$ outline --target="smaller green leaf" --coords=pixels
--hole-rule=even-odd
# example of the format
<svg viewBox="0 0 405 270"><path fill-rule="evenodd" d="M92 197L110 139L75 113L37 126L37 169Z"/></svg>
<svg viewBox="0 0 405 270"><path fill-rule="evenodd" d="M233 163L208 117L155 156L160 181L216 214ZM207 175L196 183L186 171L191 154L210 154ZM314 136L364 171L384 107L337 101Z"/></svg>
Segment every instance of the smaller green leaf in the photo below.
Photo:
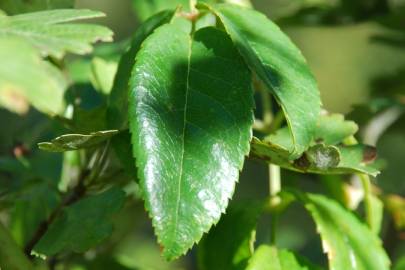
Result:
<svg viewBox="0 0 405 270"><path fill-rule="evenodd" d="M105 141L109 139L113 136L118 133L118 130L107 130L105 131L99 131L92 133L88 135L78 134L68 134L60 136L54 139L50 142L44 142L37 144L41 150L52 152L62 152L92 147Z"/></svg>
<svg viewBox="0 0 405 270"><path fill-rule="evenodd" d="M308 194L304 196L299 196L314 219L317 229L321 236L324 250L328 255L330 269L361 270L389 270L390 260L381 245L381 241L378 238L366 225L362 223L350 212L336 202L321 195L312 194Z"/></svg>
<svg viewBox="0 0 405 270"><path fill-rule="evenodd" d="M346 173L343 171L347 171L358 172L368 174L372 176L375 176L379 174L379 170L374 167L372 163L376 157L376 149L371 146L359 144L355 145L347 146L342 146L338 147L341 155L341 161L336 169L336 173Z"/></svg>
<svg viewBox="0 0 405 270"><path fill-rule="evenodd" d="M14 112L21 114L26 113L29 109L30 104L43 113L53 114L62 113L64 106L64 92L67 86L67 82L58 69L47 62L42 60L33 47L19 38L2 36L0 32L0 58L2 62L0 66L0 105ZM2 19L0 17L0 25Z"/></svg>
<svg viewBox="0 0 405 270"><path fill-rule="evenodd" d="M321 116L318 120L314 138L318 142L322 142L328 145L332 145L337 144L341 142L346 138L354 134L358 131L358 127L356 123L352 121L345 120L343 114L327 114Z"/></svg>
<svg viewBox="0 0 405 270"><path fill-rule="evenodd" d="M36 230L42 221L48 219L52 211L60 202L60 197L57 191L45 182L40 182L32 185L27 185L22 193L14 203L13 209L11 213L11 222L10 227L13 237L20 246L25 246L33 236Z"/></svg>
<svg viewBox="0 0 405 270"><path fill-rule="evenodd" d="M311 144L318 143L323 143L327 145L334 145L338 144L342 142L347 138L354 134L358 131L358 127L353 121L349 121L345 120L343 114L325 114L319 117L314 134L314 138ZM266 137L265 140L274 144L274 146L286 151L287 152L291 152L294 146L292 138L287 128L281 128L274 133Z"/></svg>
<svg viewBox="0 0 405 270"><path fill-rule="evenodd" d="M297 260L293 253L286 250L278 250L277 248L267 245L260 245L257 249L249 261L249 264L246 270L310 270L309 266L302 265L302 263Z"/></svg>
<svg viewBox="0 0 405 270"><path fill-rule="evenodd" d="M102 26L87 24L66 24L69 22L81 19L87 19L101 17L105 15L101 12L86 10L64 9L60 10L43 11L11 16L4 16L0 17L0 37L12 38L17 37L24 40L36 48L44 56L53 56L57 58L62 58L65 52L69 52L79 54L85 54L92 51L91 43L98 41L111 41L113 33L107 28Z"/></svg>
<svg viewBox="0 0 405 270"><path fill-rule="evenodd" d="M63 213L54 221L45 234L34 248L35 252L43 255L50 256L58 253L64 251L83 252L105 240L112 233L112 216L121 209L125 199L125 193L121 190L117 188L113 188L103 193L85 198L78 202L66 208Z"/></svg>
<svg viewBox="0 0 405 270"><path fill-rule="evenodd" d="M0 9L2 9L11 15L21 13L31 12L35 11L44 10L55 9L70 8L74 8L74 0L32 0L28 1L24 0L2 0L0 3Z"/></svg>
<svg viewBox="0 0 405 270"><path fill-rule="evenodd" d="M245 270L249 259L253 253L253 246L255 239L256 226L264 205L263 203L255 202L241 203L232 205L228 207L227 212L216 226L211 229L209 233L198 246L198 257L199 265L202 270Z"/></svg>
<svg viewBox="0 0 405 270"><path fill-rule="evenodd" d="M254 137L251 143L251 151L250 156L256 158L278 165L286 169L304 173L335 174L363 173L375 176L380 172L370 164L375 158L375 148L366 145L336 146L326 146L321 144L310 147L300 158L293 160L289 160L288 152L267 141L262 141Z"/></svg>
<svg viewBox="0 0 405 270"><path fill-rule="evenodd" d="M289 130L285 127L266 137L261 141L255 138L252 142L252 156L262 159L268 162L276 164L284 168L301 172L308 172L326 174L338 174L359 172L375 176L380 172L370 164L376 157L376 151L374 147L359 144L355 145L343 145L343 141L356 133L358 129L357 125L353 122L344 120L344 116L339 114L327 114L320 117L317 122L314 140L311 147L305 151L303 155L296 159L291 159L290 153L294 146Z"/></svg>
<svg viewBox="0 0 405 270"><path fill-rule="evenodd" d="M111 91L114 79L117 69L117 62L113 61L107 61L99 57L95 57L91 63L91 74L90 79L94 88L107 96Z"/></svg>

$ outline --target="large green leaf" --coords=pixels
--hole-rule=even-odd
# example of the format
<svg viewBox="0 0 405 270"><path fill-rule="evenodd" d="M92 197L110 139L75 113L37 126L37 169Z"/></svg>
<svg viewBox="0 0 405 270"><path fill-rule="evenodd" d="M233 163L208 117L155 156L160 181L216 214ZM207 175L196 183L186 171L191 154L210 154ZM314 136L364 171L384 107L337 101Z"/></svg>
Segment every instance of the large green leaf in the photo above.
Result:
<svg viewBox="0 0 405 270"><path fill-rule="evenodd" d="M378 238L366 225L361 223L354 215L336 202L321 195L309 194L303 198L306 207L314 219L317 229L321 236L324 250L328 255L330 269L361 270L384 270L389 269L389 259L382 247L381 242Z"/></svg>
<svg viewBox="0 0 405 270"><path fill-rule="evenodd" d="M60 58L67 52L79 54L83 54L91 52L92 48L91 43L95 42L99 40L104 41L112 41L112 33L108 28L101 26L81 23L69 24L67 22L83 19L87 19L105 16L101 12L86 10L63 9L61 10L42 11L12 16L0 16L0 37L12 38L17 37L23 39L38 49L44 57L48 55Z"/></svg>
<svg viewBox="0 0 405 270"><path fill-rule="evenodd" d="M64 106L64 92L67 84L61 73L55 67L41 59L34 48L22 40L12 37L5 37L0 35L0 58L2 63L0 66L0 105L14 112L23 114L27 112L31 103L38 111L51 114L62 113Z"/></svg>
<svg viewBox="0 0 405 270"><path fill-rule="evenodd" d="M300 52L283 32L273 23L262 14L254 10L233 5L225 4L220 4L209 7L220 19L228 33L250 67L272 92L283 110L293 139L293 149L288 149L292 156L296 158L305 150L306 150L313 139L317 120L319 116L321 104L319 92L314 78L310 71L304 58Z"/></svg>
<svg viewBox="0 0 405 270"><path fill-rule="evenodd" d="M104 193L88 197L66 208L61 216L55 220L41 239L34 248L35 252L46 255L53 255L62 251L66 251L83 252L105 240L112 233L112 226L111 222L112 216L115 213L122 207L125 197L125 193L116 187L104 192Z"/></svg>
<svg viewBox="0 0 405 270"><path fill-rule="evenodd" d="M226 215L223 216L218 224L210 230L209 234L204 238L198 246L198 257L199 265L201 270L245 270L249 259L253 253L253 246L255 238L256 225L263 207L263 203L253 202L232 205L228 207Z"/></svg>
<svg viewBox="0 0 405 270"><path fill-rule="evenodd" d="M163 253L166 258L172 259L186 252L220 217L232 195L239 171L242 167L245 155L249 152L249 144L251 133L253 101L249 71L226 34L214 28L204 28L197 31L191 39L189 32L192 26L187 22L178 20L174 23L165 25L157 29L144 43L137 57L133 72L129 104L129 120L133 146L138 168L138 172L146 202L146 206L152 218L158 240L163 246Z"/></svg>
<svg viewBox="0 0 405 270"><path fill-rule="evenodd" d="M303 265L297 260L293 253L286 250L278 250L277 248L267 245L260 245L257 249L249 261L249 264L246 270L308 270L313 269Z"/></svg>
<svg viewBox="0 0 405 270"><path fill-rule="evenodd" d="M87 135L81 134L70 134L62 135L54 139L50 142L42 142L37 145L42 150L52 152L62 152L75 150L92 147L101 143L109 139L113 136L118 133L118 130L107 130L105 131L98 131Z"/></svg>
<svg viewBox="0 0 405 270"><path fill-rule="evenodd" d="M164 11L157 14L146 21L136 31L132 41L131 46L125 54L121 57L109 99L107 118L109 128L123 129L127 127L128 115L127 117L128 109L128 94L129 90L128 87L132 69L135 63L135 58L140 48L143 41L158 27L165 23L169 22L174 15L174 11Z"/></svg>
<svg viewBox="0 0 405 270"><path fill-rule="evenodd" d="M11 15L42 10L55 9L69 8L73 8L74 0L32 0L28 1L24 0L2 0L0 3L0 9L2 9L6 12Z"/></svg>

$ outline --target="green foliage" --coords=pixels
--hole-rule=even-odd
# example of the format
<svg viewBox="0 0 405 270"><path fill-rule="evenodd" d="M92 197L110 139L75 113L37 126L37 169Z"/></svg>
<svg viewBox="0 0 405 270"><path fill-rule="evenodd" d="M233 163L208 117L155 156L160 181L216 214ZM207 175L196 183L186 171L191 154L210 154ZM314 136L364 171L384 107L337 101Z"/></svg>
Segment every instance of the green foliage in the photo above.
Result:
<svg viewBox="0 0 405 270"><path fill-rule="evenodd" d="M125 198L125 193L117 188L113 188L103 193L85 198L80 201L65 208L64 212L55 220L46 233L37 244L34 248L36 253L47 255L53 255L61 251L66 251L83 252L105 240L112 232L112 227L111 223L112 217L122 206Z"/></svg>
<svg viewBox="0 0 405 270"><path fill-rule="evenodd" d="M91 44L99 40L111 41L112 32L105 27L87 24L66 24L69 22L81 19L88 19L103 16L103 13L87 10L65 10L42 11L12 16L0 16L0 55L4 62L0 70L0 105L14 112L22 114L27 112L30 104L42 112L50 114L61 114L65 108L64 99L64 94L68 84L66 79L54 65L42 60L40 56L48 56L60 58L67 52L82 54L91 52L92 48Z"/></svg>
<svg viewBox="0 0 405 270"><path fill-rule="evenodd" d="M328 254L329 264L330 269L341 269L354 270L361 269L380 270L389 269L390 262L384 250L382 249L381 242L374 234L351 213L345 210L335 202L321 195L309 194L305 198L304 202L306 207L312 215L317 226L317 229L321 236L324 251Z"/></svg>
<svg viewBox="0 0 405 270"><path fill-rule="evenodd" d="M307 270L312 269L302 265L298 262L293 253L286 250L278 250L274 247L266 245L260 245L257 249L251 258L248 266L245 270Z"/></svg>
<svg viewBox="0 0 405 270"><path fill-rule="evenodd" d="M316 82L300 52L284 33L273 23L262 14L250 9L245 9L230 5L218 5L210 8L219 18L251 69L273 94L283 110L286 119L290 129L293 143L293 147L289 151L292 157L298 157L309 145L313 139L315 127L320 111L321 102Z"/></svg>
<svg viewBox="0 0 405 270"><path fill-rule="evenodd" d="M113 136L118 133L118 130L107 130L105 131L100 131L94 132L88 135L78 134L68 134L60 136L54 139L50 142L43 142L38 144L38 147L42 150L52 152L62 152L81 149L93 147L109 139Z"/></svg>
<svg viewBox="0 0 405 270"><path fill-rule="evenodd" d="M254 250L254 246L256 227L259 217L263 209L264 203L248 202L250 203L239 204L228 207L226 215L222 217L219 223L211 229L209 233L198 246L198 253L199 265L202 270L240 270L246 269L247 262L252 255Z"/></svg>
<svg viewBox="0 0 405 270"><path fill-rule="evenodd" d="M0 17L0 37L6 37L10 38L14 37L22 39L36 48L42 56L52 56L58 58L64 57L65 52L70 52L78 54L85 54L91 52L92 48L90 44L99 40L104 41L112 41L112 32L108 29L101 26L85 24L69 24L68 22L84 19L97 18L105 15L103 13L87 10L67 10L44 11L12 16L4 16Z"/></svg>
<svg viewBox="0 0 405 270"><path fill-rule="evenodd" d="M321 270L316 264L336 270L384 270L390 267L389 253L395 269L401 268L401 245L394 241L404 227L404 199L401 195L400 176L403 137L404 87L403 72L374 80L370 86L385 92L370 91L370 104L354 110L349 118L355 118L357 123L323 110L316 81L302 53L279 27L245 0L168 1L150 0L134 0L135 13L142 22L130 40L93 47L97 41L111 41L112 31L105 27L80 21L101 17L103 13L84 9L75 11L71 0L4 1L0 5L0 43L0 106L9 110L0 110L3 128L0 134L0 219L6 226L0 225L0 269L81 269L155 269L164 270L183 269L185 265L203 270ZM362 2L296 1L294 11L279 21L294 24L314 18L313 23L359 22L383 14L378 23L400 32L398 14L391 14L383 0L377 0L368 6ZM370 40L398 48L403 38L392 41L393 31L387 36L377 36ZM196 244L197 259L180 259ZM324 254L313 228L312 218L321 237ZM294 201L301 202L310 213L294 206L289 207ZM264 168L269 172L268 183L262 179ZM245 162L246 156L265 163ZM375 145L382 154L378 159ZM375 178L381 169L383 177ZM377 141L386 131L387 137ZM152 240L152 229L157 238Z"/></svg>
<svg viewBox="0 0 405 270"><path fill-rule="evenodd" d="M148 1L136 0L132 0L135 13L136 13L139 19L143 21L147 19L151 16L164 10L177 8L177 6L181 7L185 10L189 10L189 1L187 0L152 0Z"/></svg>
<svg viewBox="0 0 405 270"><path fill-rule="evenodd" d="M289 160L284 151L265 141L261 141L257 138L253 138L251 156L272 163L276 164L284 168L291 170L305 173L305 172L325 174L339 174L356 173L356 172L368 174L375 176L380 172L371 165L366 163L364 157L370 154L375 157L375 149L364 145L340 146L332 146L316 145L311 147L299 158L293 161Z"/></svg>
<svg viewBox="0 0 405 270"><path fill-rule="evenodd" d="M3 0L0 4L0 9L4 10L7 13L11 15L22 13L37 11L44 10L56 9L69 8L73 8L74 0L33 0L29 1L19 0Z"/></svg>
<svg viewBox="0 0 405 270"><path fill-rule="evenodd" d="M12 237L2 223L0 223L0 243L2 248L0 248L0 266L6 269L15 270L29 270L33 268L29 260L25 257L23 253L19 248Z"/></svg>
<svg viewBox="0 0 405 270"><path fill-rule="evenodd" d="M29 109L30 103L39 110L46 113L62 113L64 106L63 95L67 84L61 73L51 64L42 60L33 47L24 41L14 37L0 36L0 56L3 63L0 68L0 105L14 112L22 114L26 113ZM53 100L50 103L48 99Z"/></svg>
<svg viewBox="0 0 405 270"><path fill-rule="evenodd" d="M167 258L175 258L182 254L202 237L203 233L208 231L212 224L217 222L224 211L232 194L245 156L248 152L251 132L253 102L248 69L225 33L213 28L200 29L191 37L188 32L191 26L181 19L157 29L144 43L135 63L131 86L129 119L138 171L146 202L146 207L150 213L159 241L164 247L164 253ZM159 42L165 39L165 45Z"/></svg>

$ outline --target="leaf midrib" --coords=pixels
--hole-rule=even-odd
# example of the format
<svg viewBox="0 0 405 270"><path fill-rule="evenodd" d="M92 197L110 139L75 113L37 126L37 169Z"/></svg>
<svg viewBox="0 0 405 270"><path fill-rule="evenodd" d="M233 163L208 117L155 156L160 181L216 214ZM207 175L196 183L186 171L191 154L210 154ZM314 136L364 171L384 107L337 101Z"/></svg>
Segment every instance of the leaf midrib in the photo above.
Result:
<svg viewBox="0 0 405 270"><path fill-rule="evenodd" d="M183 178L184 155L185 153L185 137L187 122L187 115L188 99L190 90L190 86L189 82L191 66L192 43L192 36L189 35L188 38L189 48L187 62L188 60L187 67L186 89L185 98L185 102L183 116L183 121L182 142L181 155L180 166L180 170L177 191L177 197L175 211L175 217L173 235L175 239L178 229L178 220L179 212L181 197L181 189Z"/></svg>

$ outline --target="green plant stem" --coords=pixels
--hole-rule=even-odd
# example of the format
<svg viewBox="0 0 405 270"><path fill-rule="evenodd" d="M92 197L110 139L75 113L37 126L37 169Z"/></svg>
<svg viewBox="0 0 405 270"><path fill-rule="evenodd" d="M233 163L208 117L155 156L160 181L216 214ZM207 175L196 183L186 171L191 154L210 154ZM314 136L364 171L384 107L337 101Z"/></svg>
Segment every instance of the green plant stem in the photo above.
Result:
<svg viewBox="0 0 405 270"><path fill-rule="evenodd" d="M280 168L278 165L270 164L269 167L269 192L271 197L277 197L277 195L281 190L281 183Z"/></svg>
<svg viewBox="0 0 405 270"><path fill-rule="evenodd" d="M270 208L274 210L279 204L280 204L281 200L278 194L281 190L281 186L280 167L276 165L270 163L269 168L269 184L270 204ZM271 229L270 236L270 241L272 245L275 245L276 241L276 234L278 218L278 212L276 211L272 211L271 222L271 226L270 224Z"/></svg>
<svg viewBox="0 0 405 270"><path fill-rule="evenodd" d="M371 184L369 176L364 174L358 174L359 177L361 181L364 193L364 205L365 209L366 221L369 227L372 229L373 225L373 214L371 192Z"/></svg>
<svg viewBox="0 0 405 270"><path fill-rule="evenodd" d="M9 270L29 270L33 268L28 258L24 254L21 249L14 240L3 224L0 221L0 269Z"/></svg>

